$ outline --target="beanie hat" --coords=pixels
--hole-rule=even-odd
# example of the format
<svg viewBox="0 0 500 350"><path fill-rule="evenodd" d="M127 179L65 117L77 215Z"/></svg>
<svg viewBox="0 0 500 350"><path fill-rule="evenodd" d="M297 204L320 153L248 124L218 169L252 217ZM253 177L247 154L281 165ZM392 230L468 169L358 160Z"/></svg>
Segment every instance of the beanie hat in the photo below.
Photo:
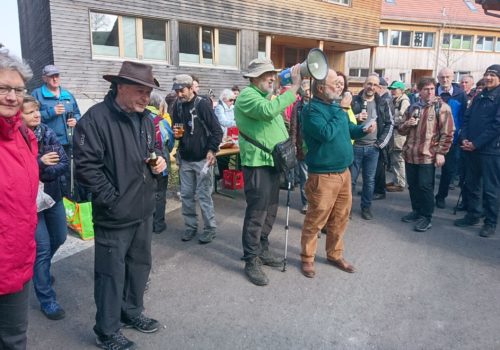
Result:
<svg viewBox="0 0 500 350"><path fill-rule="evenodd" d="M486 69L485 74L489 73L493 73L494 74L498 77L500 78L500 64L495 64L490 66Z"/></svg>

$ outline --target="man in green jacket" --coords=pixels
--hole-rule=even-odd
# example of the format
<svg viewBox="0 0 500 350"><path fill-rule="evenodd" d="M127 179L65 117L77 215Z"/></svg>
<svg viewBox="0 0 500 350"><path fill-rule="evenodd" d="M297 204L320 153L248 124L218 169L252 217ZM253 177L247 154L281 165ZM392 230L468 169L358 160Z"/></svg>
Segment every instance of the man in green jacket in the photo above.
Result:
<svg viewBox="0 0 500 350"><path fill-rule="evenodd" d="M349 121L347 113L337 104L332 103L335 99L340 97L341 92L336 84L337 78L336 72L330 69L327 78L322 81L314 81L312 87L314 99L302 110L303 136L308 148L306 159L308 167L308 179L305 185L305 190L309 205L304 221L301 240L302 273L307 277L311 278L315 276L314 261L317 245L317 233L325 226L327 230L326 247L327 259L334 265L344 271L351 273L355 271L354 267L343 258L343 237L347 224L352 202L351 175L348 168L353 161L353 151L351 139L357 139L377 130L375 121L368 126L356 125Z"/></svg>
<svg viewBox="0 0 500 350"><path fill-rule="evenodd" d="M243 227L242 237L245 265L245 272L251 282L261 286L266 285L270 282L260 266L265 265L277 267L282 265L282 260L274 256L269 250L268 238L276 217L279 199L279 186L280 174L275 170L272 155L266 152L241 137L239 139L241 162L243 167L244 187L247 205ZM251 60L248 69L248 73L243 76L250 79L250 85L241 91L235 105L235 118L238 129L248 137L262 144L267 148L272 150L276 144L289 138L281 113L296 100L296 94L301 82L300 71L300 65L296 65L292 70L292 86L283 94L275 98L271 98L277 71L271 60L264 58Z"/></svg>

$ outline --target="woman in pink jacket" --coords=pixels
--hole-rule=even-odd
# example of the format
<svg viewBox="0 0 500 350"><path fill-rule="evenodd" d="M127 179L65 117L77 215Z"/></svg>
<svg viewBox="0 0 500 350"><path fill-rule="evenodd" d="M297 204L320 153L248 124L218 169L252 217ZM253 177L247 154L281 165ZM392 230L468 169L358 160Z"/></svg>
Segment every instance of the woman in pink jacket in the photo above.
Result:
<svg viewBox="0 0 500 350"><path fill-rule="evenodd" d="M29 282L32 278L35 255L35 239L34 235L37 222L37 213L36 200L38 188L37 141L33 133L23 126L20 114L20 110L26 90L25 84L32 76L30 68L15 57L8 54L8 50L0 49L0 199L0 349L26 349L26 335L28 320L28 308Z"/></svg>

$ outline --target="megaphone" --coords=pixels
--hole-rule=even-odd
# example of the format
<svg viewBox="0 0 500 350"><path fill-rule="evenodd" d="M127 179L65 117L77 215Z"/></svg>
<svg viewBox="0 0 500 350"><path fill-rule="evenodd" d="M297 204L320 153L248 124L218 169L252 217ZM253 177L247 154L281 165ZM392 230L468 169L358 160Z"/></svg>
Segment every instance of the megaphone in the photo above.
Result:
<svg viewBox="0 0 500 350"><path fill-rule="evenodd" d="M315 48L310 50L305 61L301 63L300 70L301 78L310 77L314 78L316 80L323 80L327 78L328 72L328 62L326 57L322 50ZM281 85L284 86L288 85L292 83L291 74L291 68L287 68L278 74L281 81Z"/></svg>

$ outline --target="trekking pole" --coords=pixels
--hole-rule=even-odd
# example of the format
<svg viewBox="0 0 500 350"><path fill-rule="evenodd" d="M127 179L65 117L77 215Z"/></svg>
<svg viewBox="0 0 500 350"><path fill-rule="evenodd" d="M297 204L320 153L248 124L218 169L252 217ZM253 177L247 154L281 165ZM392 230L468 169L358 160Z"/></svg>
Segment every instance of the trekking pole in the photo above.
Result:
<svg viewBox="0 0 500 350"><path fill-rule="evenodd" d="M453 211L453 215L456 215L460 201L462 197L463 189L463 188L465 184L463 184L460 191L457 202L455 206Z"/></svg>
<svg viewBox="0 0 500 350"><path fill-rule="evenodd" d="M72 201L74 198L74 167L73 146L73 139L74 127L69 127L67 131L67 133L70 149L69 147L70 155L70 194ZM67 119L73 118L73 112L68 112L67 115Z"/></svg>
<svg viewBox="0 0 500 350"><path fill-rule="evenodd" d="M285 234L285 246L283 263L283 267L282 272L285 272L287 268L287 249L288 245L289 223L289 219L290 203L291 181L291 171L289 171L287 175L287 183L288 181L287 192L286 213Z"/></svg>

